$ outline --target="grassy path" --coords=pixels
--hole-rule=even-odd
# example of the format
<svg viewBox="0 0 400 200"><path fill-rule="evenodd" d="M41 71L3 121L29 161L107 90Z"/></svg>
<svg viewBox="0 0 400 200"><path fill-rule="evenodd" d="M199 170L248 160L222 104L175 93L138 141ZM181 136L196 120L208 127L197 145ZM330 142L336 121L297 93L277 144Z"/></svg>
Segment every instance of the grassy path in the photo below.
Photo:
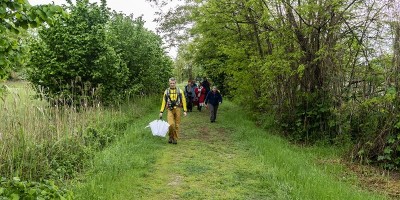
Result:
<svg viewBox="0 0 400 200"><path fill-rule="evenodd" d="M269 196L268 190L264 190L262 186L263 178L262 165L256 163L252 163L251 156L229 137L230 132L222 127L218 122L211 124L208 119L207 110L201 113L195 112L190 114L191 116L184 119L181 141L177 146L173 145L169 145L165 150L161 159L156 162L154 173L147 179L149 184L153 186L147 191L146 198L151 199L242 199L248 198L253 199L258 199L265 198ZM193 118L199 119L192 123Z"/></svg>
<svg viewBox="0 0 400 200"><path fill-rule="evenodd" d="M209 123L208 111L199 112L195 110L182 120L182 133L177 145L168 144L165 138L152 137L149 131L142 128L157 115L157 111L140 119L130 128L126 137L96 157L92 164L93 168L86 176L83 182L72 183L74 192L78 199L319 199L386 199L385 197L363 191L352 185L352 181L338 181L335 175L341 170L339 166L317 164L321 156L329 157L329 150L301 149L290 145L279 137L273 136L258 128L240 112L236 106L227 102L220 107L217 123Z"/></svg>

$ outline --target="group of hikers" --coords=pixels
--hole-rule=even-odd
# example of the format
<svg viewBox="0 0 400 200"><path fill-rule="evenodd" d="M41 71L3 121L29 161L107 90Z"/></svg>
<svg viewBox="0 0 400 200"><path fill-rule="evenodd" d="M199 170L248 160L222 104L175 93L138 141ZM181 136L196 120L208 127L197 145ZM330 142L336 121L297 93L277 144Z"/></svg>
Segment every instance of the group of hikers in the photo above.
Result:
<svg viewBox="0 0 400 200"><path fill-rule="evenodd" d="M193 107L196 106L198 111L201 111L202 107L206 106L205 105L205 100L207 95L210 90L210 84L207 79L204 79L204 81L197 84L193 80L189 80L187 85L185 87L184 92L186 100L188 112L192 112Z"/></svg>
<svg viewBox="0 0 400 200"><path fill-rule="evenodd" d="M201 111L203 106L204 107L208 108L210 113L210 122L213 123L216 121L218 107L222 102L222 97L217 87L213 86L210 90L210 84L205 77L202 83L196 84L193 80L189 80L183 91L176 87L176 78L169 78L169 88L166 89L163 95L161 107L159 117L161 118L166 107L167 109L167 120L169 125L169 130L168 134L169 136L168 143L177 144L178 135L179 135L181 116L181 108L183 108L183 112L184 116L187 116L187 111L192 112L193 107L196 106L198 111Z"/></svg>

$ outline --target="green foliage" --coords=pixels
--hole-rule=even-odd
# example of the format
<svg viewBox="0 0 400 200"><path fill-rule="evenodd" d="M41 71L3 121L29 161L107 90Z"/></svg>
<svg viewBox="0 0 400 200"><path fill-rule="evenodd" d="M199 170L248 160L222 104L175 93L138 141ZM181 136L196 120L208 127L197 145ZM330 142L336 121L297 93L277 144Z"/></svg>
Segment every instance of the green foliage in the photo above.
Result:
<svg viewBox="0 0 400 200"><path fill-rule="evenodd" d="M140 18L136 19L115 13L111 14L103 8L105 5L92 4L87 1L77 1L76 5L71 4L67 9L71 11L68 18L62 17L58 18L51 27L42 27L39 31L39 37L31 44L31 66L29 72L29 79L37 88L45 93L45 98L57 102L67 98L67 104L82 105L94 105L99 101L105 104L115 104L129 95L144 94L159 92L171 73L172 62L163 49L161 38L143 27L143 22Z"/></svg>
<svg viewBox="0 0 400 200"><path fill-rule="evenodd" d="M25 30L19 27L20 31L18 34L12 32L8 32L6 37L10 40L14 40L18 42L18 47L13 51L9 53L8 59L9 63L8 68L7 75L6 79L11 80L19 80L25 78L25 72L26 68L29 58L29 53L28 42L31 38L31 37L28 30Z"/></svg>
<svg viewBox="0 0 400 200"><path fill-rule="evenodd" d="M348 126L348 132L354 141L358 141L358 143L352 150L351 154L352 158L362 163L370 163L379 165L386 169L392 170L400 168L399 158L400 154L399 147L400 141L399 136L398 117L393 106L395 99L395 91L391 90L385 96L372 98L364 102L360 105L356 106L353 104L346 107L350 110L346 111L342 111L347 120ZM349 106L353 106L353 108L349 108Z"/></svg>
<svg viewBox="0 0 400 200"><path fill-rule="evenodd" d="M11 200L18 199L30 200L39 199L52 199L69 200L73 200L73 193L67 190L60 188L55 185L53 181L43 180L45 181L39 182L22 181L17 177L13 177L15 178L9 180L3 177L2 176L0 183L0 195L1 199L13 199Z"/></svg>
<svg viewBox="0 0 400 200"><path fill-rule="evenodd" d="M9 138L6 146L11 149L1 152L2 156L0 160L1 176L9 177L15 175L21 178L31 180L39 180L43 178L60 181L72 179L85 168L86 162L93 157L94 153L107 147L124 133L126 129L133 119L128 119L128 114L119 113L117 117L106 116L108 114L94 113L102 116L103 119L99 119L89 124L76 124L73 129L78 129L78 127L82 127L80 131L74 135L70 133L57 139L52 139L51 133L48 139L41 141L34 140L26 133L21 130L19 134L14 138ZM51 122L48 129L42 129L42 131L57 131L52 128L54 126ZM65 114L60 116L55 115L56 118L66 117L70 114ZM87 111L81 111L83 116ZM9 137L8 134L2 137ZM24 126L29 126L29 124L24 124ZM36 137L40 136L37 133Z"/></svg>
<svg viewBox="0 0 400 200"><path fill-rule="evenodd" d="M213 85L216 85L223 95L228 94L228 87L238 87L234 84L229 84L228 80L228 74L231 74L230 71L227 71L229 68L226 63L228 59L226 54L218 48L215 42L211 39L205 39L196 41L192 45L192 49L195 49L194 59L195 66L199 66L202 70L202 74L197 74L201 77L207 77L213 81Z"/></svg>
<svg viewBox="0 0 400 200"><path fill-rule="evenodd" d="M0 128L0 170L0 176L9 179L16 177L27 181L17 185L20 193L16 193L16 187L9 181L0 186L0 198L15 193L23 199L30 199L30 195L22 198L22 193L33 194L30 188L35 186L42 188L42 186L31 182L40 182L44 179L54 181L54 185L46 186L61 185L77 177L90 166L96 152L104 150L123 136L132 125L145 114L153 111L155 105L159 103L159 96L152 98L146 97L127 99L124 104L117 105L113 107L89 107L79 110L69 107L55 107L44 101L33 100L31 88L18 87L22 84L26 86L26 83L8 83L7 89L8 95L0 100L0 120L2 124ZM54 193L47 191L42 194L44 198ZM48 198L53 200L57 196L52 196Z"/></svg>
<svg viewBox="0 0 400 200"><path fill-rule="evenodd" d="M172 76L172 61L166 54L166 53L162 47L162 41L160 37L152 32L144 28L144 21L140 18L133 19L120 13L113 13L111 18L107 26L108 31L107 34L108 43L113 47L126 65L128 69L127 78L129 81L128 85L124 88L128 94L159 94L164 88L166 80Z"/></svg>
<svg viewBox="0 0 400 200"><path fill-rule="evenodd" d="M184 27L188 22L193 22L194 26L190 31L192 37L184 47L191 46L185 54L191 56L181 56L179 62L188 63L201 69L200 74L210 77L218 84L222 84L227 94L235 101L259 114L273 114L277 124L285 134L291 139L309 144L317 142L352 145L363 153L362 157L375 163L389 164L387 168L395 168L392 164L398 160L395 120L399 115L400 109L392 109L399 106L400 99L387 100L391 87L395 86L397 97L399 89L397 57L397 31L392 32L386 19L378 17L373 21L369 21L369 16L379 16L384 13L389 1L378 6L372 2L324 1L278 1L211 0L207 1L187 1L185 5L174 10L180 14L191 13L190 17L182 14L177 17L165 15L167 24ZM394 52L382 53L377 47L383 43L378 37L373 39L368 37L372 34L384 37L384 32L395 39ZM375 33L375 27L379 27L383 32ZM172 26L162 29L168 32ZM362 11L366 16L358 15ZM382 112L382 106L388 113Z"/></svg>
<svg viewBox="0 0 400 200"><path fill-rule="evenodd" d="M288 138L295 141L305 143L314 143L320 141L330 142L336 135L329 135L335 133L331 130L335 128L328 124L332 118L332 114L330 109L330 105L329 98L323 96L323 95L316 93L308 94L310 93L304 93L301 101L297 103L294 109L295 114L285 113L280 114L280 125L283 132L287 134Z"/></svg>
<svg viewBox="0 0 400 200"><path fill-rule="evenodd" d="M21 29L27 29L30 27L36 27L45 22L51 25L53 16L65 14L60 6L50 5L34 6L32 7L27 0L21 0L17 1L11 0L4 0L0 2L0 73L0 80L4 79L10 71L11 64L21 62L24 56L24 52L22 51L20 39L15 36L21 32Z"/></svg>
<svg viewBox="0 0 400 200"><path fill-rule="evenodd" d="M340 152L339 148L314 146L309 148L300 148L273 134L273 129L266 130L256 126L249 116L250 112L227 100L221 106L217 123L210 124L208 120L209 116L204 112L193 112L187 117L182 118L182 132L183 136L177 146L168 145L165 139L151 136L150 131L142 131L142 127L146 125L154 116L144 115L132 126L128 134L95 157L92 167L85 180L71 183L76 199L158 199L286 199L305 199L309 200L332 199L372 199L387 199L386 196L371 192L365 191L358 187L360 181L338 161ZM206 133L203 127L209 127ZM192 123L195 118L197 123Z"/></svg>
<svg viewBox="0 0 400 200"><path fill-rule="evenodd" d="M91 4L86 1L77 1L76 5L70 5L69 9L70 13L68 18L63 17L57 18L52 26L48 27L43 27L39 32L39 37L31 44L31 68L29 71L29 80L38 88L43 87L47 98L56 102L66 98L70 101L68 104L82 105L83 101L92 102L94 97L105 103L109 103L114 99L120 99L123 95L121 92L128 82L126 75L128 71L126 65L112 47L105 42L106 38L106 31L105 26L109 16L102 8L96 4Z"/></svg>

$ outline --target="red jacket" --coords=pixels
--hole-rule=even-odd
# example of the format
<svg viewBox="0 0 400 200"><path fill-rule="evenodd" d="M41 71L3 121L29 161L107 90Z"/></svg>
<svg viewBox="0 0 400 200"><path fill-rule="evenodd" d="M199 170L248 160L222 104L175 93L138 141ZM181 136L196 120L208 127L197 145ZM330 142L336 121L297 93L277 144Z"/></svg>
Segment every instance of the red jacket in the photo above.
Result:
<svg viewBox="0 0 400 200"><path fill-rule="evenodd" d="M200 86L200 87L195 88L195 92L196 96L198 99L199 103L204 103L206 95L206 89L204 87Z"/></svg>

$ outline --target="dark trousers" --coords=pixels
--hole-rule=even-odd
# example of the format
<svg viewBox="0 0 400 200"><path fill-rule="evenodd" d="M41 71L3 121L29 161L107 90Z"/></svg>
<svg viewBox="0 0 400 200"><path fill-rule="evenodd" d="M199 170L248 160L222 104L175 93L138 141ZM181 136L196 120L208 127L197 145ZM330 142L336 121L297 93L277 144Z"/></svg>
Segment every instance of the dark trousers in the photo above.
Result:
<svg viewBox="0 0 400 200"><path fill-rule="evenodd" d="M218 106L220 105L216 105L208 104L208 107L210 111L210 120L211 122L215 122L217 114Z"/></svg>
<svg viewBox="0 0 400 200"><path fill-rule="evenodd" d="M193 101L191 97L190 97L186 99L187 103L187 108L189 112L192 112L193 105Z"/></svg>

